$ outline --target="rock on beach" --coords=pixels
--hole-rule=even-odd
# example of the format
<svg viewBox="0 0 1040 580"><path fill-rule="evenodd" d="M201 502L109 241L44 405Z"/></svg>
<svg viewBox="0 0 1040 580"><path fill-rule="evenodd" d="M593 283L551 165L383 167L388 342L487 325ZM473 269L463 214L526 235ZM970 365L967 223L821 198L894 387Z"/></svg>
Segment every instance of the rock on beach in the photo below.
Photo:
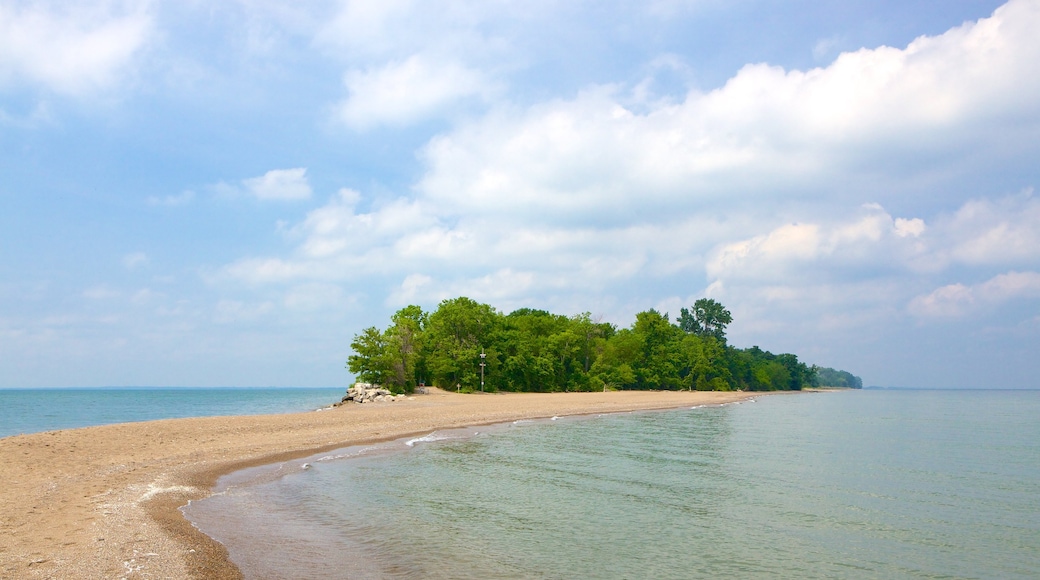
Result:
<svg viewBox="0 0 1040 580"><path fill-rule="evenodd" d="M393 402L407 397L403 394L399 395L393 395L389 390L377 385L359 382L350 387L340 403L352 402L361 403L386 402Z"/></svg>

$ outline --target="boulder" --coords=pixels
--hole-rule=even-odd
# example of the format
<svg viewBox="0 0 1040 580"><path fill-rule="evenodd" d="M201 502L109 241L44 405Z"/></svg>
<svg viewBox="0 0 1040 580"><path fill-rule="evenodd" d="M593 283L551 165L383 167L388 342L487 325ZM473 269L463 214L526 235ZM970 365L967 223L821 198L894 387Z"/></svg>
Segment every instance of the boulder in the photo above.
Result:
<svg viewBox="0 0 1040 580"><path fill-rule="evenodd" d="M348 389L348 392L341 402L346 402L351 401L359 403L394 401L398 398L390 393L390 391L382 387L368 383L357 383Z"/></svg>

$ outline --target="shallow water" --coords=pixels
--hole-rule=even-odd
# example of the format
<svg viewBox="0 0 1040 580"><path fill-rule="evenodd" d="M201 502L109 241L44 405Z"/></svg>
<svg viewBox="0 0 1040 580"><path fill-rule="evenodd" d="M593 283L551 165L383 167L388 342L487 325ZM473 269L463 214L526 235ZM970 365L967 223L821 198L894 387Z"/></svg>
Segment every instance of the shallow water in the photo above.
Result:
<svg viewBox="0 0 1040 580"><path fill-rule="evenodd" d="M226 544L233 559L252 578L697 578L720 577L886 578L1040 578L1040 392L860 391L768 397L740 405L533 422L436 434L428 440L346 449L340 453L236 474L221 481L221 494L189 506L185 512L201 529Z"/></svg>

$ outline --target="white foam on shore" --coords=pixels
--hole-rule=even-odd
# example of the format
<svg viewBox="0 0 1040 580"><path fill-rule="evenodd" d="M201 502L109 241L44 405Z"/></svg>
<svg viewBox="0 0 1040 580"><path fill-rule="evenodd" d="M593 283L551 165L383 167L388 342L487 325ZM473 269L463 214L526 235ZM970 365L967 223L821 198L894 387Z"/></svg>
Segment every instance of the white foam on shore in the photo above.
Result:
<svg viewBox="0 0 1040 580"><path fill-rule="evenodd" d="M337 460L355 457L359 457L372 450L376 447L362 447L361 449L353 448L350 452L324 456L313 460L315 462L324 462Z"/></svg>
<svg viewBox="0 0 1040 580"><path fill-rule="evenodd" d="M425 443L453 439L453 437L439 434L435 432L428 435L410 440L405 442L405 446L412 447L417 443Z"/></svg>
<svg viewBox="0 0 1040 580"><path fill-rule="evenodd" d="M696 405L688 408L692 410L694 409L709 408L718 408L722 407L738 405L747 402L756 402L756 399L752 398L736 401L732 401L721 403L717 403Z"/></svg>
<svg viewBox="0 0 1040 580"><path fill-rule="evenodd" d="M165 487L159 486L153 483L150 483L146 492L137 500L140 502L146 501L157 495L165 493L175 493L180 492L189 493L193 493L197 491L197 489L193 487L180 485L176 485Z"/></svg>

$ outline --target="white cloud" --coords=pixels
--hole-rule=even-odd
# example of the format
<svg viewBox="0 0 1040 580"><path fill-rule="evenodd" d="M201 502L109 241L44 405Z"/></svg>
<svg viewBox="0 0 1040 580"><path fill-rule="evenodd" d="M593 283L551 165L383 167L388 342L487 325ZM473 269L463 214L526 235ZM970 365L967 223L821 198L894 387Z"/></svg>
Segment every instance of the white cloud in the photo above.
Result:
<svg viewBox="0 0 1040 580"><path fill-rule="evenodd" d="M312 192L306 177L306 168L296 168L292 169L270 170L262 176L246 179L242 182L248 192L261 200L298 200L310 198Z"/></svg>
<svg viewBox="0 0 1040 580"><path fill-rule="evenodd" d="M365 0L343 0L336 3L336 12L315 35L313 44L344 65L343 82L347 95L333 106L333 115L336 121L358 131L379 127L404 127L433 118L456 117L461 113L481 109L504 92L509 73L526 68L539 46L530 46L529 31L540 30L541 25L556 26L563 7L557 3L537 0L520 4L507 0L453 0L437 3L396 0L372 2Z"/></svg>
<svg viewBox="0 0 1040 580"><path fill-rule="evenodd" d="M150 260L146 253L142 252L135 252L126 255L123 257L122 262L125 268L129 270L134 270L140 267L148 265Z"/></svg>
<svg viewBox="0 0 1040 580"><path fill-rule="evenodd" d="M220 324L229 324L233 323L254 321L263 317L272 311L274 306L271 302L267 301L255 303L249 303L237 300L229 300L225 299L218 302L214 310L214 321Z"/></svg>
<svg viewBox="0 0 1040 580"><path fill-rule="evenodd" d="M299 241L295 257L290 259L272 258L250 258L237 261L223 269L226 275L256 284L292 282L302 280L341 280L402 267L411 260L422 260L431 253L439 251L439 245L423 237L439 230L436 218L422 210L418 204L404 199L398 199L367 213L357 213L356 206L361 196L355 191L343 188L325 205L309 212L301 223L285 231L288 236ZM426 243L416 243L416 238Z"/></svg>
<svg viewBox="0 0 1040 580"><path fill-rule="evenodd" d="M785 224L765 233L744 240L722 244L712 252L706 264L706 271L710 279L723 281L744 280L776 281L788 278L817 278L822 275L848 276L851 270L903 269L913 270L928 250L918 239L926 230L923 219L894 218L876 204L869 204L860 209L861 214L856 220L819 223Z"/></svg>
<svg viewBox="0 0 1040 580"><path fill-rule="evenodd" d="M132 303L139 305L145 305L151 303L155 300L162 297L162 295L148 288L144 288L135 292L130 299Z"/></svg>
<svg viewBox="0 0 1040 580"><path fill-rule="evenodd" d="M396 59L419 52L430 51L459 58L479 59L485 62L500 62L508 57L508 45L517 41L515 26L545 23L550 26L567 7L551 0L530 0L521 4L510 0L452 0L434 3L411 0L386 0L378 2L367 0L340 0L335 15L327 19L315 38L315 44L346 61Z"/></svg>
<svg viewBox="0 0 1040 580"><path fill-rule="evenodd" d="M284 304L288 309L302 311L315 311L332 307L343 304L345 300L342 289L338 285L313 283L311 284L301 284L289 289L284 298Z"/></svg>
<svg viewBox="0 0 1040 580"><path fill-rule="evenodd" d="M445 299L461 296L466 296L479 301L493 303L508 310L508 305L516 305L525 300L531 290L538 286L536 282L537 273L527 271L521 272L508 268L503 268L488 274L444 280L438 280L422 274L411 274L405 277L398 289L388 296L386 303L394 308L409 304L435 304Z"/></svg>
<svg viewBox="0 0 1040 580"><path fill-rule="evenodd" d="M747 239L721 244L709 256L704 269L718 294L735 305L756 312L755 318L768 317L757 305L783 303L794 309L814 308L823 320L831 312L853 313L879 309L895 314L889 305L910 303L908 310L920 318L954 317L963 315L975 306L1000 304L1014 298L1036 296L1040 276L1031 272L1010 272L976 284L951 283L926 294L918 294L922 285L956 267L966 277L991 276L992 268L1013 263L1034 268L1040 257L1040 205L1028 191L1016 195L969 200L955 211L926 220L919 218L894 218L876 204L865 205L855 220L832 217L812 223L786 224Z"/></svg>
<svg viewBox="0 0 1040 580"><path fill-rule="evenodd" d="M99 285L87 289L83 293L83 297L93 300L104 300L118 298L122 296L122 293L106 285Z"/></svg>
<svg viewBox="0 0 1040 580"><path fill-rule="evenodd" d="M431 277L423 274L413 273L406 276L398 288L389 295L387 302L394 305L411 304L424 301L427 296L421 293L425 287L429 286L433 280Z"/></svg>
<svg viewBox="0 0 1040 580"><path fill-rule="evenodd" d="M919 218L908 219L902 218L896 218L894 224L894 233L900 237L919 237L925 232L926 228L925 222Z"/></svg>
<svg viewBox="0 0 1040 580"><path fill-rule="evenodd" d="M186 205L195 199L195 192L190 190L185 190L178 194L159 197L160 196L151 196L147 198L147 204L154 206L176 207Z"/></svg>
<svg viewBox="0 0 1040 580"><path fill-rule="evenodd" d="M1028 271L1024 272L1011 271L1005 274L998 275L983 283L969 286L959 283L943 286L926 295L917 296L908 305L909 313L922 318L949 318L965 316L972 312L987 311L993 307L1015 299L1026 298L1040 298L1040 273Z"/></svg>
<svg viewBox="0 0 1040 580"><path fill-rule="evenodd" d="M767 329L778 312L760 312L761 304L785 305L780 311L792 310L815 316L824 324L876 322L879 311L893 316L898 309L888 306L909 301L923 281L955 264L948 257L959 244L964 221L940 218L895 218L877 204L867 204L846 215L832 214L816 220L770 226L778 217L749 214L738 222L697 215L674 218L664 215L657 223L577 228L517 220L438 215L436 206L422 201L399 199L359 213L360 194L345 189L286 233L298 242L295 256L286 258L251 258L231 264L224 271L229 277L257 284L294 284L304 281L359 283L370 292L385 292L387 304L397 306L408 303L434 304L441 299L461 294L502 304L523 305L534 296L565 294L571 298L658 284L675 284L675 279L704 280L705 293L740 308L744 318L759 320L754 328ZM965 206L1003 207L1003 218L1022 214L1022 202L1032 200L1019 195L1009 198L1020 202L974 200ZM763 231L735 241L725 241L739 231ZM679 287L697 289L688 282Z"/></svg>
<svg viewBox="0 0 1040 580"><path fill-rule="evenodd" d="M1035 63L1040 61L1040 9L1035 2L1015 0L997 10L993 16L934 37L921 37L904 49L886 47L843 54L827 67L801 71L760 64L745 66L721 88L705 93L691 91L681 103L657 103L640 115L624 106L628 96L620 87L593 87L568 100L551 101L520 110L504 107L473 123L431 141L422 154L429 168L417 187L426 198L470 213L534 213L554 219L589 220L622 219L665 211L690 211L709 202L730 205L742 199L766 200L789 195L843 197L851 202L863 199L865 182L880 191L870 196L886 203L896 200L896 190L884 198L885 179L900 180L904 177L890 167L915 168L929 179L963 172L965 151L973 151L987 143L1006 143L1008 133L1028 132L1024 152L1040 140L1036 124L1022 124L1022 118L1035 118L1040 108L1040 80Z"/></svg>
<svg viewBox="0 0 1040 580"><path fill-rule="evenodd" d="M654 304L682 304L679 298L710 294L740 312L750 336L781 332L793 322L815 329L870 326L905 315L905 306L925 289L942 285L952 267L967 268L964 288L978 296L971 282L993 277L993 267L1033 270L1040 255L1040 206L1027 191L1016 196L963 198L988 193L982 189L941 198L935 179L952 185L968 157L974 161L1010 128L1036 131L1040 94L1031 55L1040 57L1040 37L1029 30L1040 18L1034 4L1013 1L990 17L938 36L920 38L903 50L885 47L841 55L829 67L793 72L765 65L748 65L715 92L692 92L678 102L641 102L638 112L625 107L631 96L620 86L593 86L573 97L523 107L505 104L430 141L420 154L427 170L406 195L365 205L361 193L345 190L284 233L296 244L291 256L247 258L224 268L225 276L255 284L352 283L394 307L406 303L433 304L445 297L463 294L505 305L602 304L610 306L612 317ZM893 215L885 207L914 208L919 215ZM937 302L956 303L955 286ZM374 83L384 68L357 80ZM391 119L377 111L369 119Z"/></svg>
<svg viewBox="0 0 1040 580"><path fill-rule="evenodd" d="M282 283L314 278L313 268L309 268L308 264L284 260L276 258L245 258L227 266L222 271L233 278L241 280L251 284L259 284Z"/></svg>
<svg viewBox="0 0 1040 580"><path fill-rule="evenodd" d="M0 4L0 86L24 82L42 86L60 93L75 95L87 94L112 87L127 71L136 55L146 46L153 33L153 21L145 3L79 3L15 2Z"/></svg>
<svg viewBox="0 0 1040 580"><path fill-rule="evenodd" d="M831 57L836 48L843 44L845 40L840 36L833 36L821 39L817 41L812 50L812 55L816 61L823 61Z"/></svg>
<svg viewBox="0 0 1040 580"><path fill-rule="evenodd" d="M492 93L491 84L479 71L451 61L438 61L422 55L414 55L403 61L387 63L377 68L362 70L352 70L346 73L344 83L351 95L338 106L338 119L355 129L363 130L380 125L406 125L443 111L463 99L474 97L487 98Z"/></svg>
<svg viewBox="0 0 1040 580"><path fill-rule="evenodd" d="M388 0L377 2L361 0L346 0L340 3L340 8L317 35L317 42L322 45L346 48L350 53L360 52L379 55L393 50L401 43L415 42L418 30L410 29L409 22L422 21L418 18L410 19L409 15L414 13L416 3L411 0Z"/></svg>
<svg viewBox="0 0 1040 580"><path fill-rule="evenodd" d="M1018 194L997 199L980 198L968 201L952 215L943 217L938 225L950 237L949 259L966 264L1029 264L1040 260L1040 199L1034 198L1032 188Z"/></svg>

